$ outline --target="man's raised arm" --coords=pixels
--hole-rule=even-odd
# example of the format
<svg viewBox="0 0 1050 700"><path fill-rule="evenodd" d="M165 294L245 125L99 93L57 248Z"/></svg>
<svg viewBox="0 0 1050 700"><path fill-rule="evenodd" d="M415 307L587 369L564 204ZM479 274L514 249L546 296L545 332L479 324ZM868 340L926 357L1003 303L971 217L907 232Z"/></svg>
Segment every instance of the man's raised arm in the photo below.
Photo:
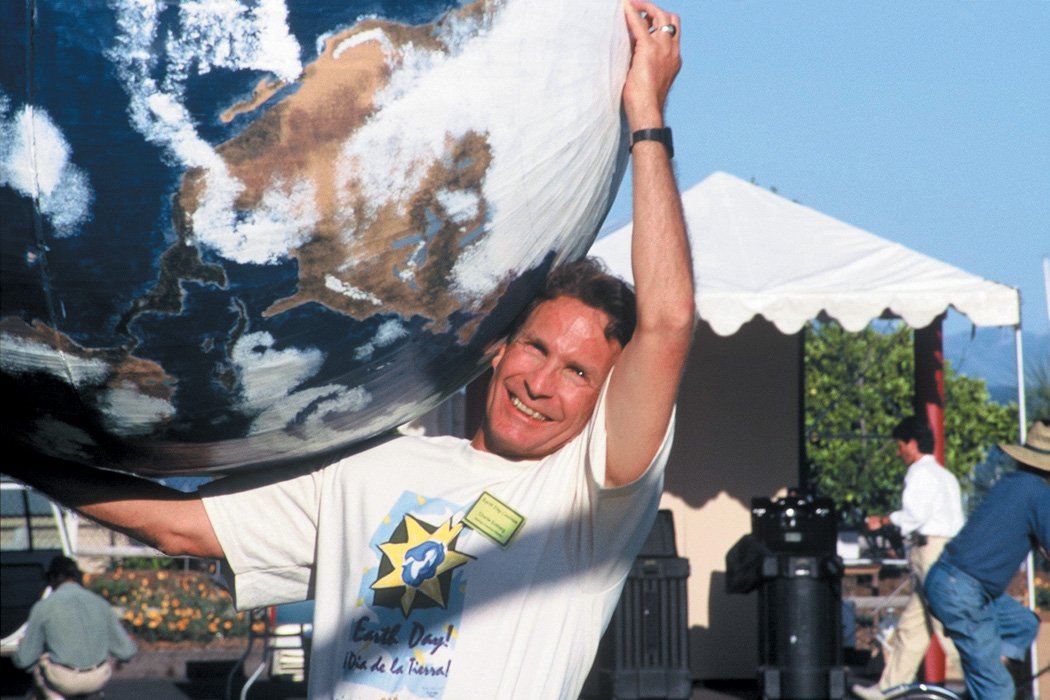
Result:
<svg viewBox="0 0 1050 700"><path fill-rule="evenodd" d="M152 481L114 472L105 472L16 449L5 458L4 472L91 519L173 556L184 555L212 558L223 558L223 553L200 499L196 494L186 494Z"/></svg>
<svg viewBox="0 0 1050 700"><path fill-rule="evenodd" d="M691 344L695 321L695 309L692 266L682 207L667 148L658 140L640 140L632 148L633 206L632 262L637 300L637 327L614 369L607 397L607 445L606 486L618 486L632 482L643 473L661 444L675 400L682 372ZM623 94L624 107L631 133L664 127L663 110L668 92L681 64L679 45L681 27L679 18L649 2L625 1L625 13L634 48Z"/></svg>

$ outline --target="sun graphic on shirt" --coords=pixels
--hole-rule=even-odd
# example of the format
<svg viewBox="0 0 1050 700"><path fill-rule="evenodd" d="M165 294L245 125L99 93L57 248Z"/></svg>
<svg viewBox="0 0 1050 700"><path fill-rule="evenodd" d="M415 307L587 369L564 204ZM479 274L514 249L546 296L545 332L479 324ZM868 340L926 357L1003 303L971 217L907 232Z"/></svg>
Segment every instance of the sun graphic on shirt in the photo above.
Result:
<svg viewBox="0 0 1050 700"><path fill-rule="evenodd" d="M410 515L406 514L387 542L378 545L383 554L376 580L371 587L374 592L374 604L385 607L400 607L406 618L413 609L432 607L446 608L453 570L475 558L455 550L457 539L463 529L463 524L453 525L450 520L434 527Z"/></svg>

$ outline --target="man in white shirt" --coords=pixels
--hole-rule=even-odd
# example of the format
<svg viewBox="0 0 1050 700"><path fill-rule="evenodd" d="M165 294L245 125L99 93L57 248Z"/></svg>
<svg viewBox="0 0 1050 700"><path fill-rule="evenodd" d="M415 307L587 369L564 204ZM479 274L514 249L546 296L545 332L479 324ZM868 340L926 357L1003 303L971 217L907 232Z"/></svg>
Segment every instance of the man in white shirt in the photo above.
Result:
<svg viewBox="0 0 1050 700"><path fill-rule="evenodd" d="M905 475L901 509L886 516L868 516L868 526L872 531L891 524L899 528L908 545L908 558L912 576L912 593L900 617L886 655L886 664L877 686L853 685L853 693L866 700L881 698L887 689L913 681L928 648L931 630L935 633L946 654L954 653L954 647L945 635L941 623L928 612L921 588L927 572L938 559L945 545L961 528L964 521L959 484L956 478L931 455L934 450L934 438L926 422L913 416L901 419L892 432L900 458L908 468Z"/></svg>

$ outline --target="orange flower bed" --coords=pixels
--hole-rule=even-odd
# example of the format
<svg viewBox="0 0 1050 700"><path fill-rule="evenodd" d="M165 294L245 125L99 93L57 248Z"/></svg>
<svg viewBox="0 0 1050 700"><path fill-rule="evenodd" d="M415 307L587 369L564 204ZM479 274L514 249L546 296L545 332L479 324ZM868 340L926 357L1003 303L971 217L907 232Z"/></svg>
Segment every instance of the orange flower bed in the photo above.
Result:
<svg viewBox="0 0 1050 700"><path fill-rule="evenodd" d="M220 587L208 574L199 571L137 570L118 568L101 574L85 574L85 586L109 600L114 607L121 611L124 625L136 639L148 642L160 641L205 643L222 638L244 636L248 631L248 613L235 611L230 594Z"/></svg>

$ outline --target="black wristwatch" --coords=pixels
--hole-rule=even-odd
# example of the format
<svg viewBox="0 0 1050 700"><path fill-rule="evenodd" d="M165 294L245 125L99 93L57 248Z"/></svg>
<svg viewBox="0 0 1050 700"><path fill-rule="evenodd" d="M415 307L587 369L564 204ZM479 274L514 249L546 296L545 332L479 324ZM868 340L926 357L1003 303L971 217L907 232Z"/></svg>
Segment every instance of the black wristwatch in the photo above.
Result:
<svg viewBox="0 0 1050 700"><path fill-rule="evenodd" d="M674 157L674 150L672 136L672 132L670 127L642 129L632 133L630 142L629 151L632 150L634 145L641 141L651 140L659 142L663 144L667 151L669 159Z"/></svg>

